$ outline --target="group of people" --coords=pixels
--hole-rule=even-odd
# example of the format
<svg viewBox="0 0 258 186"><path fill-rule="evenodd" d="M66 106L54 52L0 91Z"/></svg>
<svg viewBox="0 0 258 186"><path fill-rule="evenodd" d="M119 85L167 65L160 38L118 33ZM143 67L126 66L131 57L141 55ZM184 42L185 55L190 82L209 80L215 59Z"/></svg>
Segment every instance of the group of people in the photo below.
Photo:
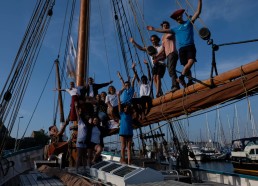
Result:
<svg viewBox="0 0 258 186"><path fill-rule="evenodd" d="M89 167L97 161L104 146L103 139L106 134L108 124L108 120L113 120L119 123L119 131L121 146L121 163L126 163L131 164L131 151L132 143L134 118L144 120L151 107L152 100L151 95L151 77L150 68L147 61L144 60L148 70L148 77L144 75L139 79L134 62L132 66L134 74L133 80L124 81L119 71L117 74L122 84L122 88L119 92L112 84L113 80L107 83L95 84L93 78L88 78L88 83L82 87L76 87L72 81L69 89L58 89L56 90L68 92L72 97L70 108L69 120L78 122L78 131L76 145L78 152L76 164L77 169L82 164ZM161 87L161 79L164 75L167 66L172 82L171 93L180 89L180 83L184 88L193 84L191 76L191 68L196 60L196 52L193 35L193 24L200 14L202 6L202 0L199 0L197 10L193 16L189 16L187 21L183 21L183 14L185 10L181 9L174 12L170 17L180 24L176 27L170 30L170 25L168 21L163 21L160 28L155 28L151 26L147 26L147 30L164 33L161 40L157 35L152 35L150 39L153 46L146 47L142 47L131 37L130 42L139 49L147 52L150 56L152 64L152 76L154 84L156 88L156 98L163 95ZM178 78L177 74L176 67L178 58L184 67ZM136 98L134 86L136 79L139 84L140 90L139 89L140 97ZM98 90L109 85L108 91L98 94ZM188 77L188 83L185 82L185 77ZM179 53L177 52L176 42L179 49ZM127 161L125 151L127 148ZM51 127L50 132L55 129ZM136 116L131 114L136 112ZM164 60L167 59L167 65Z"/></svg>
<svg viewBox="0 0 258 186"><path fill-rule="evenodd" d="M71 96L70 113L65 125L58 133L57 126L50 126L49 131L50 135L59 139L54 141L62 141L62 134L69 121L73 121L77 122L77 134L76 139L77 156L76 165L77 169L81 165L85 166L90 166L98 161L104 146L103 137L108 134L108 120L114 120L120 124L119 131L121 146L121 163L131 163L131 152L133 129L132 104L141 104L141 99L134 98L134 82L136 78L139 79L135 68L135 64L132 65L135 73L134 77L132 81L124 81L119 72L118 75L122 83L123 87L120 91L116 91L115 87L111 85L113 81L107 83L95 84L93 78L88 78L88 83L84 86L80 87L76 87L74 82L70 82L70 88L66 89L55 89L55 90L68 92ZM98 95L98 90L109 85L107 94L105 91ZM144 92L149 94L150 86L148 90L142 89L144 96ZM147 82L147 77L142 77L143 82ZM128 152L126 161L125 154L126 148ZM124 95L120 100L120 95Z"/></svg>
<svg viewBox="0 0 258 186"><path fill-rule="evenodd" d="M152 47L141 47L132 37L130 40L137 48L148 53L150 57L153 67L153 78L156 89L156 97L163 95L161 88L161 78L163 78L165 71L166 65L170 76L172 80L171 92L174 92L180 89L180 83L184 88L193 84L192 77L191 68L196 60L196 50L194 42L194 36L193 25L196 20L199 16L201 12L202 6L202 0L198 0L198 6L196 11L193 16L187 16L187 21L183 20L184 9L180 9L172 13L170 17L176 21L179 25L174 28L170 29L170 25L168 21L163 21L161 24L161 28L155 28L152 26L147 26L147 30L151 31L155 31L163 34L161 41L163 42L160 45L160 38L156 35L151 35L150 39L152 43ZM178 78L176 68L178 57L180 60L181 65L183 65L183 69ZM188 83L185 82L185 77L189 78L188 79ZM156 52L153 52L153 46L156 50ZM165 59L167 59L167 65L165 63ZM177 51L177 47L180 49Z"/></svg>

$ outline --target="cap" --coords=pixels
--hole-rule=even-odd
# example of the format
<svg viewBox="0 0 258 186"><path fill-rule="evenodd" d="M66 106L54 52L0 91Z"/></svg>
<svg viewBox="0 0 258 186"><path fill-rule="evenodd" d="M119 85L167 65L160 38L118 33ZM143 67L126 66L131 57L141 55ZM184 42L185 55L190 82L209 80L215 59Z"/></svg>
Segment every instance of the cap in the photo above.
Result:
<svg viewBox="0 0 258 186"><path fill-rule="evenodd" d="M176 10L176 11L172 13L170 17L175 20L177 19L177 17L182 15L185 11L185 9L178 9L180 10Z"/></svg>

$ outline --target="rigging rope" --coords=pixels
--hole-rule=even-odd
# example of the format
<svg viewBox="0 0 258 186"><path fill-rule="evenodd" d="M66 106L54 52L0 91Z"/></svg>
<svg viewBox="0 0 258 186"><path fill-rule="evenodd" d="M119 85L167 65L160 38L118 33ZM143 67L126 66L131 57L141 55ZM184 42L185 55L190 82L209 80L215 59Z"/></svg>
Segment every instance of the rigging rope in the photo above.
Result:
<svg viewBox="0 0 258 186"><path fill-rule="evenodd" d="M114 31L115 38L114 36L116 43L116 51L118 52L116 52L118 56L118 61L122 61L121 60L120 52L117 51L119 51L118 46L117 36L116 38L117 35L116 36ZM111 10L113 17L112 15L113 20L112 24L113 23L114 30L116 30L115 21L117 15L115 13L115 9L113 12L111 5L110 8L111 6ZM123 72L122 67L120 62L119 64L120 71L123 75ZM112 4L112 0L110 0L110 4Z"/></svg>
<svg viewBox="0 0 258 186"><path fill-rule="evenodd" d="M126 71L128 77L130 76L129 67L128 63L130 62L133 63L133 60L132 53L129 41L129 38L132 37L132 33L130 27L127 17L126 13L125 15L125 10L122 1L114 0L112 0L112 3L114 10L116 25L117 30L123 57ZM142 70L141 65L141 64L139 64L139 65Z"/></svg>
<svg viewBox="0 0 258 186"><path fill-rule="evenodd" d="M40 96L35 106L29 121L26 127L21 139L23 139L26 133L29 126L34 115L38 106L42 96L44 92L50 78L54 67L54 63L53 62L52 68L51 68L48 76L46 80L45 84L42 89ZM18 144L18 148L20 145L20 141Z"/></svg>
<svg viewBox="0 0 258 186"><path fill-rule="evenodd" d="M8 117L9 121L7 125L7 131L11 132L26 90L33 70L39 53L46 30L48 27L51 17L49 13L50 8L53 7L55 1L46 1L43 4L41 0L40 2L36 3L34 10L33 15L29 23L23 39L17 54L10 73L3 89L2 94L5 90L5 93L1 102L0 115L1 121L3 124ZM4 138L1 143L0 150L1 148L1 153L4 148L6 140L7 132ZM9 114L11 110L11 108L13 113ZM8 81L10 86L7 87ZM23 74L22 78L18 78L22 75ZM15 72L12 71L16 68ZM12 98L12 94L14 95Z"/></svg>
<svg viewBox="0 0 258 186"><path fill-rule="evenodd" d="M98 4L100 17L101 21L102 34L104 39L105 52L106 58L106 63L108 68L109 78L111 81L111 76L109 64L109 60L107 52L106 39L104 32L104 30L102 16L100 5L100 1L98 0Z"/></svg>
<svg viewBox="0 0 258 186"><path fill-rule="evenodd" d="M64 14L63 26L62 26L59 45L57 56L57 58L54 62L55 64L56 60L60 61L59 60L61 48L63 41L64 31L66 23L68 11L69 4L69 0L68 2L67 0L66 7ZM54 92L54 103L53 120L53 125L57 125L56 124L57 115L59 107L58 102L58 97L56 96L57 94L58 93ZM63 63L63 70L61 74L62 74L62 77L64 77L64 66L65 66ZM56 88L57 77L55 80L55 86ZM71 10L72 13L74 11L74 6ZM60 79L61 85L63 79L64 78ZM75 3L75 1L71 2L74 3ZM58 68L60 68L59 66L58 64ZM70 14L72 15L74 14Z"/></svg>

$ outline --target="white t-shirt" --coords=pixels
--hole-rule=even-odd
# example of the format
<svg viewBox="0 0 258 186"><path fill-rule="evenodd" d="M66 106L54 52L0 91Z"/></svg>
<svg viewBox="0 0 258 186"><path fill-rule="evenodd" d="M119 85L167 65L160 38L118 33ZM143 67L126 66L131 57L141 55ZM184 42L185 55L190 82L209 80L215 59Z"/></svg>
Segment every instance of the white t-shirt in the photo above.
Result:
<svg viewBox="0 0 258 186"><path fill-rule="evenodd" d="M157 49L157 53L158 53L162 50L163 46L161 45L157 47L154 47ZM162 60L158 61L159 63L164 64L165 64L165 60L161 61ZM150 59L152 63L152 66L154 66L152 57L150 55Z"/></svg>
<svg viewBox="0 0 258 186"><path fill-rule="evenodd" d="M108 94L106 97L105 103L107 104L109 101L113 108L114 107L118 105L118 99L117 94L112 94L114 95Z"/></svg>
<svg viewBox="0 0 258 186"><path fill-rule="evenodd" d="M76 95L80 95L80 88L74 88L70 89L65 89L66 93L67 92L72 96Z"/></svg>
<svg viewBox="0 0 258 186"><path fill-rule="evenodd" d="M93 86L91 85L89 85L89 95L90 97L94 97Z"/></svg>
<svg viewBox="0 0 258 186"><path fill-rule="evenodd" d="M141 82L140 87L140 97L145 96L149 96L151 91L151 83L149 82L146 84L142 84Z"/></svg>

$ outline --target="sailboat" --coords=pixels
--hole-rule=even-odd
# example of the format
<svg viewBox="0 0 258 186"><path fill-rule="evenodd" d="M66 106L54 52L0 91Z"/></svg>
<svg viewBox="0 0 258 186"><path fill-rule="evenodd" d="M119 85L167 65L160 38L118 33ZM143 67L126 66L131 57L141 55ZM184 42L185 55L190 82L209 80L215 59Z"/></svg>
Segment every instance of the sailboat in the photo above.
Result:
<svg viewBox="0 0 258 186"><path fill-rule="evenodd" d="M186 114L190 114L198 110L204 109L227 101L240 98L249 95L256 94L258 85L257 76L258 61L253 62L217 76L213 77L213 82L209 79L205 81L197 83L185 89L180 90L175 93L170 93L153 100L153 107L147 116L147 120L143 121L139 121L140 126L145 126L153 124L153 123L166 120ZM2 120L1 127L5 124L7 116L5 112L15 96L11 95L20 95L16 91L19 87L18 78L22 78L21 72L26 69L30 74L34 63L30 63L25 67L25 61L33 61L34 56L36 59L38 47L42 45L41 41L42 37L46 33L44 27L40 27L40 22L34 21L28 29L27 35L37 33L40 35L32 35L35 36L27 39L29 40L24 39L23 42L27 44L25 49L21 47L21 52L28 52L28 48L32 49L33 53L27 53L18 55L13 68L14 70L9 79L12 84L9 87L7 84L1 95L1 118ZM88 59L89 41L87 35L89 32L89 26L86 24L89 23L89 1L85 0L81 0L82 7L86 8L81 10L81 15L86 15L87 19L83 19L80 15L80 26L78 38L77 71L77 75L76 82L77 86L83 86L86 75L89 70L88 67ZM45 12L39 19L43 25L49 22L48 16L52 16L53 12L52 8L54 7L55 1L46 1L45 4L41 1L38 5L44 7ZM39 154L42 154L43 149L35 149L36 151L34 156L30 151L29 155L24 152L21 156L24 162L28 162L28 158L31 160L35 160ZM5 179L1 179L1 183L11 178L6 176L9 172L9 168L12 169L12 162L6 159L1 161L1 165L4 160L8 168L5 171L6 175L0 175ZM11 118L16 118L18 113L19 107L17 107ZM110 135L119 132L115 129L110 131ZM19 160L17 159L13 161L16 165ZM21 102L17 101L17 105L19 106ZM28 85L26 80L25 86ZM33 41L36 43L28 43ZM20 93L23 95L24 91Z"/></svg>

